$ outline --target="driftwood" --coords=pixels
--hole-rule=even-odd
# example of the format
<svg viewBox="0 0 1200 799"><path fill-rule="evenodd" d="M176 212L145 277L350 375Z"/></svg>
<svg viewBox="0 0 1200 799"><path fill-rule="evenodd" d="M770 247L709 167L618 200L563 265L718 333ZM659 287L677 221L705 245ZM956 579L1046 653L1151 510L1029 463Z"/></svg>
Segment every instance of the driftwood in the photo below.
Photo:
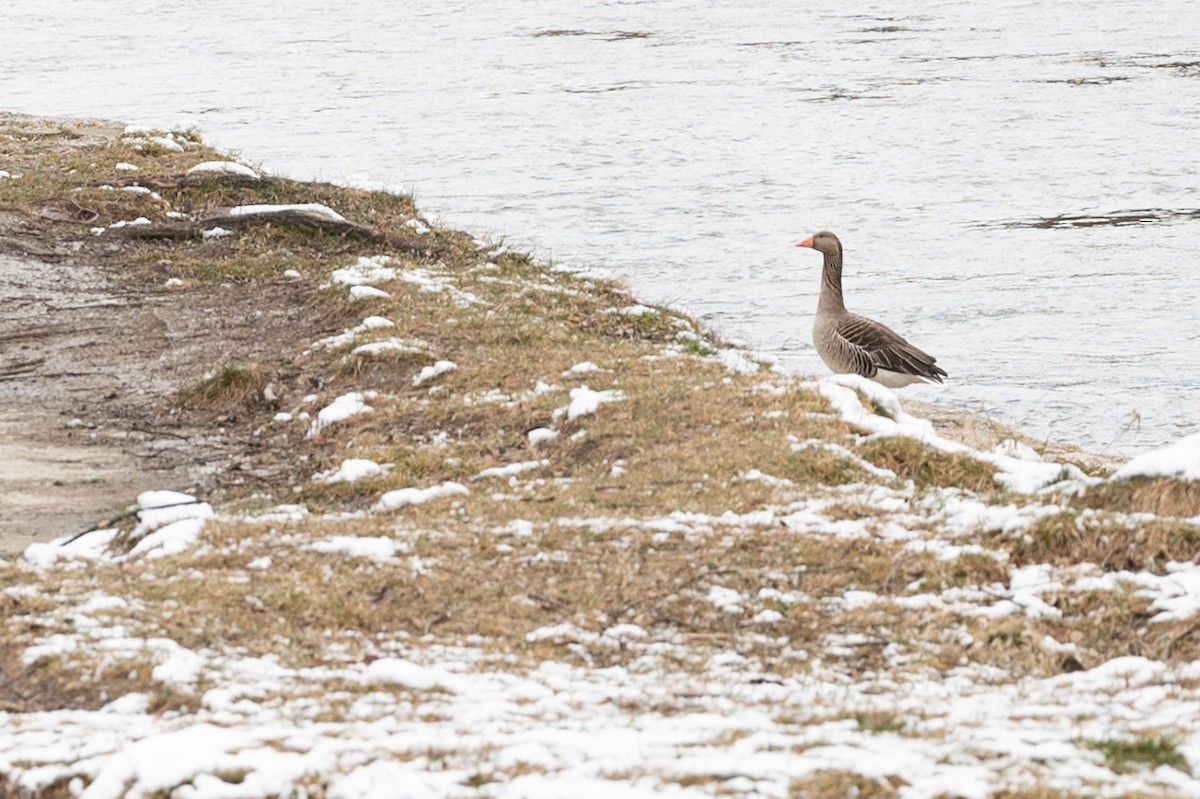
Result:
<svg viewBox="0 0 1200 799"><path fill-rule="evenodd" d="M338 220L318 212L303 210L287 210L234 215L222 214L195 221L133 225L108 229L107 234L132 239L201 239L204 232L216 227L229 229L265 225L292 226L335 234L341 237L374 242L401 252L433 257L446 251L445 245L399 237L369 226L342 219Z"/></svg>

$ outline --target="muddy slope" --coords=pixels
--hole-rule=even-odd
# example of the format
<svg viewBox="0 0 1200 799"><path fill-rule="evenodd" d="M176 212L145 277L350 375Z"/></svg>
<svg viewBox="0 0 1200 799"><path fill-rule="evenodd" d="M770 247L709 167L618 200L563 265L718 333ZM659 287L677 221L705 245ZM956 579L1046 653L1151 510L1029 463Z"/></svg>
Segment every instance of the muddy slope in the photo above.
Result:
<svg viewBox="0 0 1200 799"><path fill-rule="evenodd" d="M237 470L241 445L214 419L211 427L193 418L185 422L170 404L178 388L196 382L205 370L228 359L266 356L292 339L290 318L296 311L284 292L265 296L228 287L194 287L186 291L132 284L114 270L66 259L54 263L0 255L0 305L7 310L0 318L0 553L10 553L31 542L78 531L119 513L141 490L168 488L211 494L231 479L226 473Z"/></svg>

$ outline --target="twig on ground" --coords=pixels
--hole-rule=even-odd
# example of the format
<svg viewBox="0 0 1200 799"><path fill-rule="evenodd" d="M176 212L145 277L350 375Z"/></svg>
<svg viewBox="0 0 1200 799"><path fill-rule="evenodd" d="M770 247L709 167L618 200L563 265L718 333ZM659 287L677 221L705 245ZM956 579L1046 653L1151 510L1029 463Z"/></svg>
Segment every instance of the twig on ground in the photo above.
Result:
<svg viewBox="0 0 1200 799"><path fill-rule="evenodd" d="M194 499L189 501L164 504L145 508L138 506L134 506L119 514L80 532L62 542L59 546L66 546L90 533L110 529L117 523L137 516L141 511L165 509L200 504L206 500Z"/></svg>

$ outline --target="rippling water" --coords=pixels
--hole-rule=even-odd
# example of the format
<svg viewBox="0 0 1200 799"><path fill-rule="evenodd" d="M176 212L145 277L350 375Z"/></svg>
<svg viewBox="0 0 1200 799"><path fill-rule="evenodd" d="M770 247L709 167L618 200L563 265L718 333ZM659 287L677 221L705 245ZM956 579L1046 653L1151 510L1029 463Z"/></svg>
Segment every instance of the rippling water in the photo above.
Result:
<svg viewBox="0 0 1200 799"><path fill-rule="evenodd" d="M905 395L982 411L1040 438L1072 441L1102 452L1136 452L1200 428L1200 6L1195 2L930 2L914 14L863 0L798 4L780 0L719 4L680 0L575 3L498 0L492 3L293 2L286 11L233 1L147 6L127 0L12 0L0 14L0 105L12 111L106 117L161 126L197 125L209 139L289 176L381 184L410 192L449 223L503 236L563 263L608 269L649 299L679 305L795 370L824 374L808 336L818 288L819 256L791 245L817 229L834 229L845 244L847 305L881 319L935 355L952 376L947 388L908 388Z"/></svg>

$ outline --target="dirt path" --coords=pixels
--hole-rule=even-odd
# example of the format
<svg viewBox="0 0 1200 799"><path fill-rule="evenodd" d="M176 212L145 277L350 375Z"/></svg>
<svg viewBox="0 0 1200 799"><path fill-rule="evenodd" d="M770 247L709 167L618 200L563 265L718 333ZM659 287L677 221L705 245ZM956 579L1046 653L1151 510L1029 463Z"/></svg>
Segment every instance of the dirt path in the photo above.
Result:
<svg viewBox="0 0 1200 799"><path fill-rule="evenodd" d="M129 504L139 491L154 487L184 487L187 478L132 454L129 432L115 423L138 403L138 395L147 400L167 388L165 376L146 362L146 340L163 327L153 313L158 297L121 297L99 270L78 264L54 263L0 256L0 304L6 311L0 318L0 553L13 553L29 543L83 530Z"/></svg>
<svg viewBox="0 0 1200 799"><path fill-rule="evenodd" d="M142 488L137 460L117 448L90 440L91 431L67 429L64 417L50 415L33 407L8 407L0 411L0 554L14 553L32 542L86 529L127 497L133 497Z"/></svg>
<svg viewBox="0 0 1200 799"><path fill-rule="evenodd" d="M81 531L121 513L146 489L176 489L221 503L290 489L292 472L309 467L279 454L295 451L295 430L263 429L262 415L322 387L291 367L304 344L343 326L306 306L315 286L303 279L189 280L179 286L167 286L174 246L162 243L160 269L135 257L150 245L120 237L95 238L88 226L141 215L143 195L112 191L98 182L128 177L111 169L115 161L140 160L149 179L156 170L182 174L182 165L203 155L183 156L177 168L169 155L145 156L122 140L122 126L95 120L50 120L0 112L0 161L7 190L0 208L0 555L11 555L31 543ZM199 384L207 370L227 364L258 366L280 381L248 408L185 403L186 390ZM45 193L64 175L69 178L56 195ZM159 215L165 203L160 197L152 209Z"/></svg>
<svg viewBox="0 0 1200 799"><path fill-rule="evenodd" d="M263 297L222 285L173 290L160 286L132 286L116 272L70 260L54 263L0 255L0 399L0 554L13 554L28 544L75 532L120 513L144 489L172 488L210 497L222 487L247 480L246 444L217 425L209 426L174 415L167 400L179 387L195 383L207 368L226 360L276 352L293 337L289 322L297 307L286 291Z"/></svg>

